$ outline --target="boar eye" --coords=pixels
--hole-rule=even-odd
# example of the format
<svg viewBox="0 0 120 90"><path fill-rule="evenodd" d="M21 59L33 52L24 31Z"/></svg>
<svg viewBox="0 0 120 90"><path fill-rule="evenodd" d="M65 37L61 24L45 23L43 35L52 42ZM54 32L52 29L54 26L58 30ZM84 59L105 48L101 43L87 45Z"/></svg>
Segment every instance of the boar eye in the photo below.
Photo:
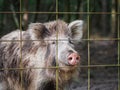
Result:
<svg viewBox="0 0 120 90"><path fill-rule="evenodd" d="M52 44L56 44L55 40L54 42L53 40Z"/></svg>
<svg viewBox="0 0 120 90"><path fill-rule="evenodd" d="M69 37L69 43L72 44L74 43L70 40L70 39Z"/></svg>

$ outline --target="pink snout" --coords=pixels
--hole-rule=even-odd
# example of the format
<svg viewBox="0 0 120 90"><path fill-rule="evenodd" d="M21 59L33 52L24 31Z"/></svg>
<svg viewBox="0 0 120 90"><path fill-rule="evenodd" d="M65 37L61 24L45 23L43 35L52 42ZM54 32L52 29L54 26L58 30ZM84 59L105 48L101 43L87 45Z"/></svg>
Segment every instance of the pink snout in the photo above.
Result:
<svg viewBox="0 0 120 90"><path fill-rule="evenodd" d="M71 65L75 65L79 63L80 61L80 56L76 53L71 53L68 57L68 63Z"/></svg>

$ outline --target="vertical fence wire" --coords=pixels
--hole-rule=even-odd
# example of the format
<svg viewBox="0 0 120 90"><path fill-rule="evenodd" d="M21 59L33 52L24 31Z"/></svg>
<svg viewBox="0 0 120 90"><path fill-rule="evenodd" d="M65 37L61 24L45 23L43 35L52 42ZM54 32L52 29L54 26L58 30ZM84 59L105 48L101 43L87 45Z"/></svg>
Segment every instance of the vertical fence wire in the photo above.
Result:
<svg viewBox="0 0 120 90"><path fill-rule="evenodd" d="M23 74L23 72L22 69L23 67L22 67L22 14L21 13L22 12L22 0L20 0L20 6L19 6L19 9L20 11L19 11L20 13L19 14L20 14L20 22L19 22L19 28L20 28L20 69L19 69L20 71L19 71L20 72L21 88L23 86L23 82L22 82L23 80L22 80L23 78L22 78L23 77L22 74ZM22 89L24 89L22 88Z"/></svg>
<svg viewBox="0 0 120 90"><path fill-rule="evenodd" d="M56 90L58 90L59 80L58 82L59 77L58 79L59 76L59 72L58 61L58 32L56 32L56 61L57 59L56 64ZM58 0L56 0L56 20L58 20ZM57 27L56 26L56 28L57 28Z"/></svg>
<svg viewBox="0 0 120 90"><path fill-rule="evenodd" d="M90 36L90 26L89 28L90 20L89 22L90 18L89 14L90 10L89 12L90 8L90 2L91 1L87 0L87 14L88 12L87 19L87 26L88 24L87 29L88 34L87 32L88 35L87 37L88 39L87 43L88 45L88 67L90 67L90 40L89 42ZM90 68L88 68L88 90L90 90Z"/></svg>
<svg viewBox="0 0 120 90"><path fill-rule="evenodd" d="M119 55L120 55L120 43L119 43L119 40L118 41L117 43L119 44L117 46L118 46L118 64L117 65L118 66L118 90L120 90L119 88L119 78L120 78L120 76L119 76L120 74L119 74L119 59L120 59ZM118 29L117 33L118 32L117 37L119 39L119 21L117 22L117 29ZM117 13L117 17L119 19L119 17ZM118 12L117 12L118 13Z"/></svg>
<svg viewBox="0 0 120 90"><path fill-rule="evenodd" d="M117 16L118 22L117 26L119 27L117 27L118 31L118 90L120 90L120 40L119 42L120 36L120 30L119 32L120 28L120 0L118 0L118 6L117 10L118 8L117 14L118 18Z"/></svg>
<svg viewBox="0 0 120 90"><path fill-rule="evenodd" d="M90 62L90 0L87 0L87 15L88 13L87 18L87 26L88 24L87 29L88 33L87 34L88 37L86 38L88 39L87 42L88 48L87 46L88 50L88 67L87 65L88 69L88 90L90 90L90 72L91 68L89 67L91 67ZM118 0L118 9L117 14L116 12L118 19L118 23L117 21L118 25L117 24L118 28L117 26L118 32L117 30L118 34L117 36L118 50L118 65L116 66L118 69L118 90L120 90L120 55L119 57L120 53L120 40L119 42L120 38L120 30L119 32L120 26L120 20L119 22L120 18L120 0ZM20 19L19 17L20 21L19 23L20 33L20 39L19 43L20 47L20 70L19 68L20 72L19 70L21 78L21 82L23 81L22 78L23 77L22 74L23 73L22 68L23 70L22 63L22 0L20 0L20 8L19 6L20 10L19 13L20 15ZM59 88L58 86L59 84L58 80L59 74L59 70L58 63L55 68L56 70L56 90L60 89ZM57 38L56 43L56 58L57 58L56 60L58 61L58 32L56 35L56 40ZM58 13L60 13L58 10L58 0L56 0L56 13L55 11L56 15L56 21L59 17L58 16ZM24 83L21 83L21 88L23 84ZM16 70L18 69L14 69L12 70ZM108 65L111 66L112 68L112 65ZM65 13L66 14L69 12ZM103 67L105 66L104 64ZM52 13L51 11L50 13Z"/></svg>

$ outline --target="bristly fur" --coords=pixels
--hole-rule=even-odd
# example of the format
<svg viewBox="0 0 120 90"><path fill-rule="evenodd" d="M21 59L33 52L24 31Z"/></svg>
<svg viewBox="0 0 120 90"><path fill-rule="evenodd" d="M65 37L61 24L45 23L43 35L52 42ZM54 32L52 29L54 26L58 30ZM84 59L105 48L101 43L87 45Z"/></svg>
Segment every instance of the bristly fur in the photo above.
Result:
<svg viewBox="0 0 120 90"><path fill-rule="evenodd" d="M13 40L21 40L20 39L20 30L14 31L2 37L1 40L12 40L11 42L0 42L0 69L1 67L0 74L0 85L2 89L0 90L55 90L56 80L56 70L58 70L58 77L59 87L58 85L59 90L63 90L64 87L73 76L77 74L77 70L76 68L68 70L62 69L61 68L57 69L54 67L58 64L56 63L59 63L56 58L56 45L52 45L50 44L54 44L56 38L56 34L60 35L59 36L59 38L69 36L69 37L72 35L71 32L68 27L68 24L61 20L57 20L59 21L55 21L42 24L43 23L34 23L30 24L28 30L26 31L22 31L22 40L19 42ZM49 41L47 40L51 39L54 41ZM37 68L41 68L42 69L37 69Z"/></svg>

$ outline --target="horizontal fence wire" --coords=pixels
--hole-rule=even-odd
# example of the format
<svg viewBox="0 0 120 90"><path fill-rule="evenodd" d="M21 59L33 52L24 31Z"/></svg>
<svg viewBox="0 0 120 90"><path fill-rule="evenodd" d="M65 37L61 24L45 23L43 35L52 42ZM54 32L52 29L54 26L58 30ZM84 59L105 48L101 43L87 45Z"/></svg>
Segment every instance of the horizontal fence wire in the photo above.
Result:
<svg viewBox="0 0 120 90"><path fill-rule="evenodd" d="M23 67L19 68L0 68L0 70L17 70L30 69L52 69L63 68L67 68L71 66L57 67L59 66L54 67L56 66L51 67L53 66L49 67L41 67L27 68L21 68ZM116 64L110 64L108 65L91 65L87 66L89 65L84 65L76 66L74 67L83 68L89 68L102 67L120 67L120 65Z"/></svg>
<svg viewBox="0 0 120 90"><path fill-rule="evenodd" d="M120 38L110 38L112 39L108 38L103 38L101 39L81 39L81 43L83 41L120 41ZM27 40L22 39L18 40L7 40L3 39L5 40L0 40L0 42L14 42L27 41L43 41L41 40L29 40L25 39ZM66 39L45 39L47 40L43 40L46 41L69 41ZM77 39L73 39L70 41L80 41Z"/></svg>
<svg viewBox="0 0 120 90"><path fill-rule="evenodd" d="M14 14L12 13L21 14L27 13L30 14L116 14L120 15L120 13L114 12L37 12L25 11L21 12L23 11L19 12L15 11L17 12L8 12L10 11L6 12L7 11L3 12L0 12L0 14Z"/></svg>

